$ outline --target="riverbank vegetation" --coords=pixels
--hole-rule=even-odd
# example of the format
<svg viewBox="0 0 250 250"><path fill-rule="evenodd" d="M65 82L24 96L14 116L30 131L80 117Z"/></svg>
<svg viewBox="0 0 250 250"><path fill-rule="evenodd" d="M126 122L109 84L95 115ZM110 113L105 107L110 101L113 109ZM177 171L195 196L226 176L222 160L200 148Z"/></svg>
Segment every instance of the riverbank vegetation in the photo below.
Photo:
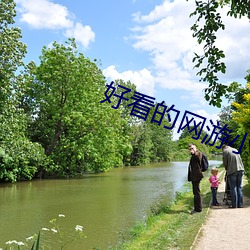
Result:
<svg viewBox="0 0 250 250"><path fill-rule="evenodd" d="M191 189L191 184L187 184L182 192L176 194L175 200L171 204L163 203L158 204L155 208L153 207L148 217L143 222L139 222L124 236L123 240L121 240L119 245L111 247L112 250L126 250L149 249L192 249L193 246L197 239L198 233L202 225L206 220L209 210L211 202L211 193L210 184L208 180L209 176L206 176L201 182L201 191L202 195L203 211L200 213L195 214L195 216L188 214L193 207L193 195ZM250 197L249 182L245 175L243 183L243 194ZM219 168L219 178L222 183L224 181L225 171L222 165Z"/></svg>
<svg viewBox="0 0 250 250"><path fill-rule="evenodd" d="M131 93L137 91L134 83L115 80L113 87L117 88L116 96L111 96L112 89L107 91L107 82L96 60L92 61L77 50L77 46L73 38L62 44L55 42L50 46L42 48L39 64L31 61L25 65L23 60L27 51L26 45L21 42L22 34L21 30L15 26L14 20L15 14L15 2L11 0L0 2L1 15L0 20L1 37L0 58L0 131L0 181L17 182L15 181L37 178L74 176L92 172L100 172L107 171L115 167L126 166L134 166L156 162L188 159L190 153L186 150L188 143L193 142L197 144L198 148L207 154L221 152L221 150L207 145L198 140L192 138L191 128L182 131L179 141L173 141L173 126L174 118L170 119L167 114L161 121L161 114L166 106L168 109L175 108L162 103L155 103L148 113L148 119L140 119L136 116L131 115ZM221 121L230 125L234 133L240 134L240 139L249 129L249 99L248 92L250 87L242 88L238 86L233 105L227 114L222 113ZM124 99L117 108L119 96L123 96L119 85L132 90L126 94L126 98L130 98L127 103ZM243 150L247 170L250 162L246 145ZM241 144L238 140L235 144L238 149ZM155 113L154 122L150 122ZM201 139L205 136L201 132ZM153 112L158 108L157 113Z"/></svg>
<svg viewBox="0 0 250 250"><path fill-rule="evenodd" d="M190 183L185 186L182 192L178 192L173 202L167 205L164 202L151 209L151 212L145 222L139 222L128 234L124 239L124 242L120 241L120 245L110 248L120 250L155 249L190 249L198 233L198 232L205 220L210 206L211 196L210 184L207 176L201 181L201 189L203 204L203 211L193 216L189 213L193 207L193 196ZM223 181L224 173L223 168L220 172L220 180Z"/></svg>

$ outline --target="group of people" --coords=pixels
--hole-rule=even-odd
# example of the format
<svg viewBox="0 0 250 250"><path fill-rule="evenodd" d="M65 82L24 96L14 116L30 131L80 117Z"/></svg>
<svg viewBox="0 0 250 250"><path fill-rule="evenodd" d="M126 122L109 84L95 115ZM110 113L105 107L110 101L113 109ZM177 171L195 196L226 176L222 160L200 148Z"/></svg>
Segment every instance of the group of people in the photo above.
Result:
<svg viewBox="0 0 250 250"><path fill-rule="evenodd" d="M231 197L231 203L230 208L243 208L242 182L242 178L244 173L244 166L240 154L236 154L237 150L227 145L222 145L223 157L223 165L226 171L227 177L229 182ZM202 152L198 150L195 144L189 144L189 150L191 154L190 162L188 169L188 179L192 184L193 193L194 197L194 208L191 212L191 214L198 213L202 211L202 205L200 187L200 180L204 177L201 170ZM218 168L211 168L211 175L209 179L211 184L212 198L212 206L218 206L220 205L217 199L217 190L220 183L217 176L218 172Z"/></svg>

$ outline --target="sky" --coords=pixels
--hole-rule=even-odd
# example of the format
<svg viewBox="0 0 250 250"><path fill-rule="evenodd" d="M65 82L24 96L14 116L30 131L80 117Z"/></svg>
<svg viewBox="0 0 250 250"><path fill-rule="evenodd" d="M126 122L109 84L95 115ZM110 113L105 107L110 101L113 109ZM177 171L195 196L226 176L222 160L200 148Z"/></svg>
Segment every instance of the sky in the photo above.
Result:
<svg viewBox="0 0 250 250"><path fill-rule="evenodd" d="M62 44L70 37L75 37L79 51L92 60L97 59L99 68L103 71L108 83L116 79L129 80L137 86L138 92L154 97L158 103L164 101L170 108L173 104L175 109L180 111L180 117L187 111L197 114L209 120L217 121L221 109L209 106L204 97L204 89L208 85L200 82L196 75L197 71L193 66L192 59L195 52L201 52L202 48L193 37L190 28L196 19L188 16L195 10L194 0L176 0L93 0L89 1L77 0L16 0L17 8L16 25L22 29L22 41L27 44L28 52L24 62L34 61L39 64L39 58L43 46L50 46L54 40ZM220 75L220 82L227 84L236 81L245 85L245 77L250 66L250 22L247 18L237 19L227 16L227 7L220 11L227 29L218 33L217 44L226 54L225 62L227 66L227 71L225 75ZM178 138L177 129L180 120L177 121L174 133L174 139ZM225 100L223 105L229 105Z"/></svg>

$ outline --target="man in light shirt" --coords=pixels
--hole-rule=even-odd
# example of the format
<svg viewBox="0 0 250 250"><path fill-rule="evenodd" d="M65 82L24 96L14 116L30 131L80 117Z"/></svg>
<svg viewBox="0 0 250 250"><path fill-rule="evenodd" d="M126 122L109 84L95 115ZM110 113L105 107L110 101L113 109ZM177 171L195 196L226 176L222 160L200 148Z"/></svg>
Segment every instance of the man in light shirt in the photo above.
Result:
<svg viewBox="0 0 250 250"><path fill-rule="evenodd" d="M244 167L240 154L235 153L233 153L238 151L236 149L224 144L222 147L223 153L223 164L227 173L228 180L229 182L231 195L232 199L232 204L228 207L233 208L242 208L243 206L242 184L242 178L244 174Z"/></svg>

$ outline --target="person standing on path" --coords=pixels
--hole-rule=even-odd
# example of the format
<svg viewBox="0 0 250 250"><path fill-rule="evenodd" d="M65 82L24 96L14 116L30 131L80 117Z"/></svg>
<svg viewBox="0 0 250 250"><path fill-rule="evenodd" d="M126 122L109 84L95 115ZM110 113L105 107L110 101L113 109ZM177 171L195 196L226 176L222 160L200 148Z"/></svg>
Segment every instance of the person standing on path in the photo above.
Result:
<svg viewBox="0 0 250 250"><path fill-rule="evenodd" d="M228 180L229 182L232 200L232 204L231 204L230 208L242 208L243 206L242 184L242 179L244 172L244 167L240 154L237 153L237 149L231 147L227 145L223 145L222 147L223 153L223 164L227 173Z"/></svg>
<svg viewBox="0 0 250 250"><path fill-rule="evenodd" d="M191 155L190 161L188 169L188 181L190 181L192 182L192 186L194 198L194 208L191 212L191 214L192 214L203 211L202 210L202 206L200 190L200 182L203 177L203 175L201 169L201 164L202 154L198 149L197 151L196 145L192 144L189 144L189 148Z"/></svg>
<svg viewBox="0 0 250 250"><path fill-rule="evenodd" d="M211 171L211 175L209 179L210 183L211 183L212 199L212 205L215 206L219 206L219 204L217 200L217 193L218 185L220 184L219 180L217 176L218 172L218 169L216 168L212 168Z"/></svg>

